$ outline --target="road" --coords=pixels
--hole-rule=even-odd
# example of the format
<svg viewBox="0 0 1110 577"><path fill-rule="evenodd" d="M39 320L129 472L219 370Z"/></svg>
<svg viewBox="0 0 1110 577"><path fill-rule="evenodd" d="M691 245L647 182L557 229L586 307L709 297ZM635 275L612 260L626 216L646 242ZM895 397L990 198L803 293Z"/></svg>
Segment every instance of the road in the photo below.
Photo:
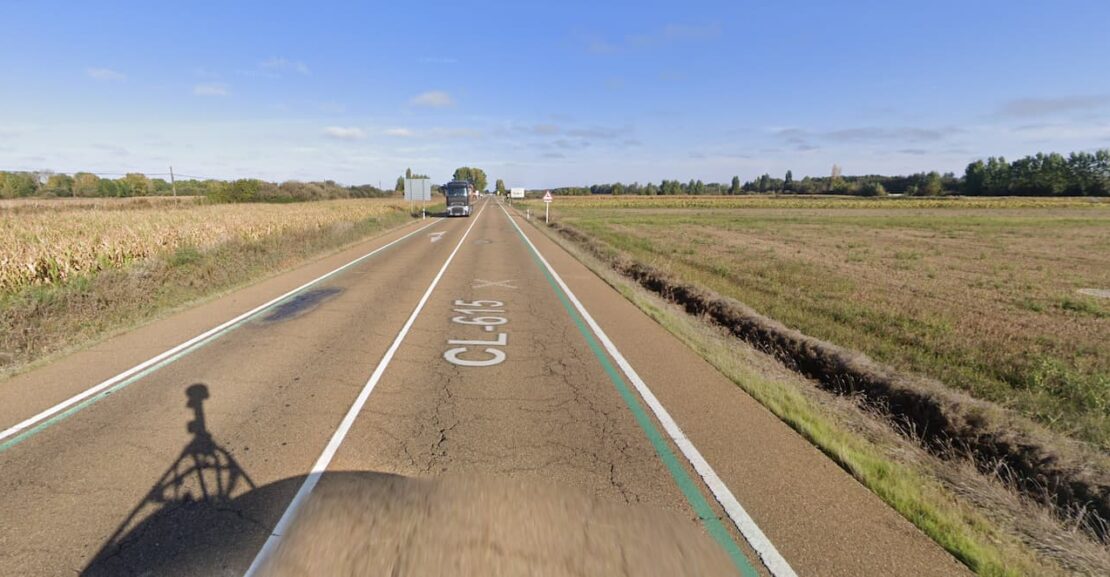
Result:
<svg viewBox="0 0 1110 577"><path fill-rule="evenodd" d="M425 220L116 337L0 383L0 575L243 574L251 569L271 569L298 512L347 486L376 486L374 505L339 505L338 510L389 510L399 494L431 495L420 479L441 479L438 491L455 494L455 509L482 503L490 527L538 527L549 553L515 557L517 572L552 561L551 551L576 551L569 526L588 518L622 519L623 511L648 511L669 520L646 525L676 531L647 546L620 550L679 564L688 574L703 574L722 559L736 574L788 576L967 575L965 568L724 377L520 217L490 199L469 219ZM424 507L425 526L396 547L383 567L407 566L414 575L436 566L397 562L415 549L425 555L446 532L428 527L456 523ZM509 556L500 544L452 551L444 555ZM703 555L675 545L690 534L715 548ZM580 503L582 514L559 522L551 511L573 511Z"/></svg>

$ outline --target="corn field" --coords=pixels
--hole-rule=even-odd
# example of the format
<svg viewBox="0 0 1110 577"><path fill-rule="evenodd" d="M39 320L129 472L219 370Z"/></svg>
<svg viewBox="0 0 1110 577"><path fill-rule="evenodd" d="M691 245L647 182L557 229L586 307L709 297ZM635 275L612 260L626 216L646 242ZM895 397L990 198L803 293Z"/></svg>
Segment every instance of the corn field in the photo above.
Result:
<svg viewBox="0 0 1110 577"><path fill-rule="evenodd" d="M186 246L203 251L230 241L257 241L269 236L345 226L405 209L404 203L388 199L354 199L311 203L231 205L199 205L169 208L145 207L121 210L115 207L94 207L83 210L29 211L0 207L0 294L8 294L31 286L61 283L78 276L123 266L128 263L171 253Z"/></svg>

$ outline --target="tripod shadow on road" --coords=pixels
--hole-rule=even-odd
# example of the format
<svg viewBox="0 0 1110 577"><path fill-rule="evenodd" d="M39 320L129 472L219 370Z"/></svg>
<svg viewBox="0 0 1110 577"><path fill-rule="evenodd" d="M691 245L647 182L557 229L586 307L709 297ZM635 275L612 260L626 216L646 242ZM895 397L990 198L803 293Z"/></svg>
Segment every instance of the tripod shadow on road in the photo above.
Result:
<svg viewBox="0 0 1110 577"><path fill-rule="evenodd" d="M175 460L137 506L129 514L105 543L82 575L113 575L150 572L152 566L175 555L181 548L195 546L198 531L218 535L235 525L241 525L245 518L233 503L236 494L256 490L256 485L230 452L216 442L207 427L203 403L211 396L207 385L198 383L186 388L186 407L192 410L192 419L185 426L192 437Z"/></svg>
<svg viewBox="0 0 1110 577"><path fill-rule="evenodd" d="M607 501L570 488L532 479L466 477L422 479L369 471L334 471L321 475L311 497L305 501L279 546L261 567L265 577L314 577L318 575L483 575L495 574L592 575L736 575L728 555L690 518L672 511L632 508L614 498ZM261 548L291 499L307 478L302 475L259 486L208 430L204 409L210 390L202 383L186 388L187 406L193 413L186 427L192 438L138 505L134 507L81 573L85 576L241 575Z"/></svg>
<svg viewBox="0 0 1110 577"><path fill-rule="evenodd" d="M307 477L300 475L258 486L230 452L222 446L208 429L204 406L211 394L205 383L187 386L185 405L192 413L185 426L191 437L174 461L104 543L82 572L82 576L150 576L241 575L261 548L292 498ZM330 472L319 477L320 486L325 487L334 482L352 482L368 488L403 481L404 477L366 471Z"/></svg>

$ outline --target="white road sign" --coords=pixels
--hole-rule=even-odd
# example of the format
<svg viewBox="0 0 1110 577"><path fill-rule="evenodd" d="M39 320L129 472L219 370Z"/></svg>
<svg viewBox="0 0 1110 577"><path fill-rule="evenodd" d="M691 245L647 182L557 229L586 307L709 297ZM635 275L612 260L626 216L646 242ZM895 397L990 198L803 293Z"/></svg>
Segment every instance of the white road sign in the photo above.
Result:
<svg viewBox="0 0 1110 577"><path fill-rule="evenodd" d="M521 199L525 198L525 188L510 188L510 198L517 199Z"/></svg>
<svg viewBox="0 0 1110 577"><path fill-rule="evenodd" d="M432 201L432 190L429 179L425 178L405 178L404 185L405 199L411 201Z"/></svg>
<svg viewBox="0 0 1110 577"><path fill-rule="evenodd" d="M543 201L546 203L551 203L553 199L553 197L550 191L546 191L544 196L543 197Z"/></svg>

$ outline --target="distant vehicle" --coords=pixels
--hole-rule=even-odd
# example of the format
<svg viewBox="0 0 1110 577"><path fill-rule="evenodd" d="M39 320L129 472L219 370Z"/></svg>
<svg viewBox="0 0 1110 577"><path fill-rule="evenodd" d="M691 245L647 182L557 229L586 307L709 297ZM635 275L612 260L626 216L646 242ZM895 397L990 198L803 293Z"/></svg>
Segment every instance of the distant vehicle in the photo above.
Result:
<svg viewBox="0 0 1110 577"><path fill-rule="evenodd" d="M446 197L447 217L462 216L470 217L471 212L472 198L476 198L476 190L473 184L467 180L453 180L442 187Z"/></svg>

